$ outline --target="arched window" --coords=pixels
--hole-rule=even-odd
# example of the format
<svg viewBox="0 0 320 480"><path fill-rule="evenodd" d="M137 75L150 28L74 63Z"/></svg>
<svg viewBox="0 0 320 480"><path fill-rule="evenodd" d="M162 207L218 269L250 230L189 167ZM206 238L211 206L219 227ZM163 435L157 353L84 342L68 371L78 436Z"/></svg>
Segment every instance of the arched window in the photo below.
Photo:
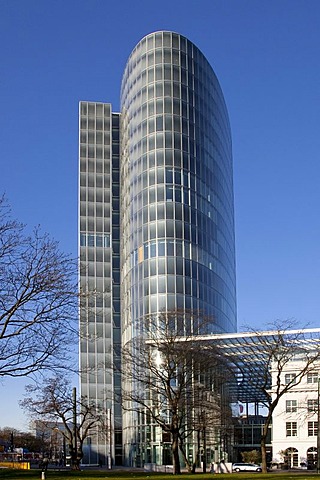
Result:
<svg viewBox="0 0 320 480"><path fill-rule="evenodd" d="M317 448L315 447L311 447L307 449L307 457L308 467L311 468L316 466L317 462Z"/></svg>
<svg viewBox="0 0 320 480"><path fill-rule="evenodd" d="M286 449L286 457L288 465L289 468L298 467L298 451L297 449L293 447L290 447Z"/></svg>

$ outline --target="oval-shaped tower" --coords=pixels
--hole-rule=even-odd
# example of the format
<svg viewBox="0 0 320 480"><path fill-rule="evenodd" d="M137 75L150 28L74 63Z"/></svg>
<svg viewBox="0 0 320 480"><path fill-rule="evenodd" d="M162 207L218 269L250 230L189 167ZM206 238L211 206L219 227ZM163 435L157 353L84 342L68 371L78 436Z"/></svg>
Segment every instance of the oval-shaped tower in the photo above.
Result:
<svg viewBox="0 0 320 480"><path fill-rule="evenodd" d="M236 300L232 144L227 110L218 80L207 60L195 45L179 34L161 30L148 35L139 42L129 57L122 80L121 97L120 159L121 211L121 309L122 343L124 347L143 332L145 321L148 317L177 311L206 316L209 321L206 333L236 332ZM125 464L139 466L146 462L164 462L165 453L159 436L144 419L144 411L134 413L135 408L129 405L123 412L123 440ZM135 384L128 387L135 390Z"/></svg>

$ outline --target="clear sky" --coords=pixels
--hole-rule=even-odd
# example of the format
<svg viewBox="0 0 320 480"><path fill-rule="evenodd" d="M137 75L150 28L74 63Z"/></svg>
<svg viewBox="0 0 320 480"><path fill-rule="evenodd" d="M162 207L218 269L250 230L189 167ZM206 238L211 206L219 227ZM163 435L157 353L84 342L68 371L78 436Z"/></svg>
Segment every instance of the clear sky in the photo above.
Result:
<svg viewBox="0 0 320 480"><path fill-rule="evenodd" d="M320 175L320 0L117 0L0 0L0 133L1 159L0 192L5 192L17 218L31 227L38 224L53 237L60 241L61 249L77 256L77 173L78 151L78 101L83 100L111 102L118 111L121 76L127 59L135 44L146 34L156 30L174 30L186 36L200 48L213 67L220 81L229 111L233 137L236 231L238 311L238 326L241 331L247 326L262 328L276 319L296 318L300 326L319 327L320 246L319 184ZM23 394L22 382L12 380L0 385L1 410L0 426L24 427L26 423L16 404Z"/></svg>

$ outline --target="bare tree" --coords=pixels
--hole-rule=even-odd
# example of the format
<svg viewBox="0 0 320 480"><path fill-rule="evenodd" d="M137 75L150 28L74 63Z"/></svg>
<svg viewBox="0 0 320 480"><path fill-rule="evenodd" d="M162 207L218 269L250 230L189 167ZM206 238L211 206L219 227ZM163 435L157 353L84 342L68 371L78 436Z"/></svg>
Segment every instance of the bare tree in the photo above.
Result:
<svg viewBox="0 0 320 480"><path fill-rule="evenodd" d="M252 338L241 351L241 355L229 353L228 357L229 361L233 362L242 379L245 388L250 388L252 395L256 395L256 400L266 407L267 412L261 435L261 446L262 468L263 472L267 473L267 463L266 442L274 411L283 395L292 390L315 365L320 358L320 342L319 333L313 334L311 329L293 329L294 323L290 321L279 322L273 323L271 331L253 331L248 335ZM297 371L289 377L285 375L290 363L295 365Z"/></svg>
<svg viewBox="0 0 320 480"><path fill-rule="evenodd" d="M141 336L135 338L124 346L122 354L123 376L122 400L125 409L137 412L145 416L147 425L155 424L161 427L163 433L170 437L173 461L173 474L180 474L179 450L191 472L192 467L185 449L185 443L187 438L200 428L196 417L200 410L200 398L196 391L200 385L202 391L213 392L215 387L217 366L221 362L215 353L214 347L210 346L200 348L195 335L205 332L210 320L191 313L175 311L156 315L149 315L141 329ZM213 410L217 408L217 399L211 402L208 395L205 403L202 397L201 411L203 416L205 410ZM212 418L217 416L212 412Z"/></svg>
<svg viewBox="0 0 320 480"><path fill-rule="evenodd" d="M102 427L101 429L106 431L105 412L95 404L88 402L87 397L77 397L75 394L75 388L72 388L70 382L62 377L56 377L45 381L44 385L40 390L38 385L30 385L26 387L27 394L29 394L20 404L34 419L41 423L42 427L50 431L58 431L64 437L69 450L69 454L71 458L72 468L78 471L83 455L83 444L85 439L89 436L91 431L97 427Z"/></svg>
<svg viewBox="0 0 320 480"><path fill-rule="evenodd" d="M11 218L10 208L3 196L0 200L0 377L10 376L16 377L29 375L41 371L66 367L71 343L75 343L75 329L78 305L77 264L59 250L58 243L36 228L28 235L24 226Z"/></svg>

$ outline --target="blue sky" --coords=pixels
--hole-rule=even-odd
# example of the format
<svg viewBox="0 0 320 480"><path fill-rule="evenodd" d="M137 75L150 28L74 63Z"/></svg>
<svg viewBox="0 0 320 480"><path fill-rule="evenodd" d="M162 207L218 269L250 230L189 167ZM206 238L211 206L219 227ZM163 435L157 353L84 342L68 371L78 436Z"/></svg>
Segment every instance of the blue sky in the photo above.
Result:
<svg viewBox="0 0 320 480"><path fill-rule="evenodd" d="M119 0L0 0L0 101L1 106L0 127L1 160L0 193L5 192L17 218L31 227L38 224L60 242L61 248L75 256L77 252L77 204L78 102L84 100L111 102L116 111L119 107L120 82L125 63L135 44L148 32L165 29L176 31L186 36L201 49L213 67L220 81L229 111L233 140L236 226L238 321L239 331L248 326L261 329L276 319L296 318L299 325L319 327L320 294L320 247L319 185L320 175L320 1L313 0L164 0L160 2ZM16 404L22 396L24 382L12 380L0 385L3 412L12 412L0 416L0 426L24 427L26 423Z"/></svg>

